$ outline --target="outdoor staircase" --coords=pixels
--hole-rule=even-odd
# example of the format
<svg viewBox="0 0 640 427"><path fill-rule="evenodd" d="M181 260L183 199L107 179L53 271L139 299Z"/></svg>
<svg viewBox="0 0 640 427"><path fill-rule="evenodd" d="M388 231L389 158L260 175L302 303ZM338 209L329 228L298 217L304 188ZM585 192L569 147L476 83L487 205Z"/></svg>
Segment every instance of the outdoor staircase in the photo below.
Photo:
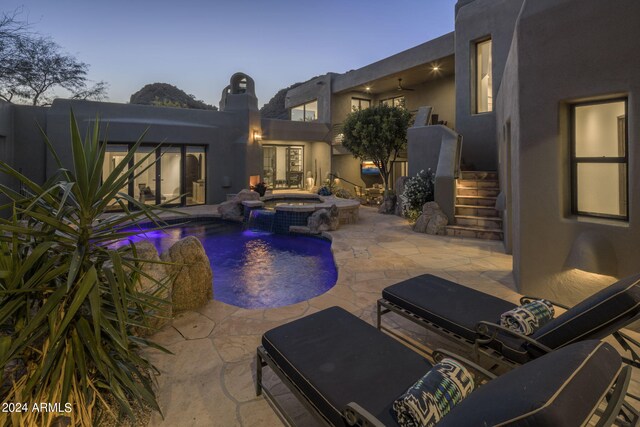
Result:
<svg viewBox="0 0 640 427"><path fill-rule="evenodd" d="M446 226L446 234L450 236L467 237L494 240L503 240L501 212L495 209L496 200L500 190L497 172L463 171L460 179L457 180L455 212L455 225Z"/></svg>

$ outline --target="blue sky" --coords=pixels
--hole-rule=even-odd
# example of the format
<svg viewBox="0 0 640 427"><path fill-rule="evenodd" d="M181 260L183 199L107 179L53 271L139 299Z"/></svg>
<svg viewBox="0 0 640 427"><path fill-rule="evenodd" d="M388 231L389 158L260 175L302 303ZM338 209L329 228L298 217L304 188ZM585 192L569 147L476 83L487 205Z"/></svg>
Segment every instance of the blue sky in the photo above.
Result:
<svg viewBox="0 0 640 427"><path fill-rule="evenodd" d="M34 31L50 36L68 52L90 65L89 78L96 81L103 80L109 83L109 101L128 102L130 95L147 83L160 82L170 83L208 103L217 105L222 91L233 73L241 70L254 78L260 106L268 101L279 89L330 71L341 73L371 63L454 30L454 0L351 0L299 1L283 0L173 0L104 0L2 0L1 10L6 13L22 6L21 18L29 20Z"/></svg>

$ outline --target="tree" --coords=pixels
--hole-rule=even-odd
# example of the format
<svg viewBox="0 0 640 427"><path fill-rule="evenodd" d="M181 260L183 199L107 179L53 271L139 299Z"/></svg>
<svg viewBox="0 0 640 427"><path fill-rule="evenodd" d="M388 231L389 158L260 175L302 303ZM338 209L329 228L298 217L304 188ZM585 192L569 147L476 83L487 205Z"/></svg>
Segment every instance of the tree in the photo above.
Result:
<svg viewBox="0 0 640 427"><path fill-rule="evenodd" d="M379 105L350 113L343 123L343 146L349 150L354 156L362 161L372 161L380 171L384 184L386 193L390 188L389 177L393 163L397 158L399 153L406 148L407 141L406 137L411 115L404 107L391 107L384 105Z"/></svg>
<svg viewBox="0 0 640 427"><path fill-rule="evenodd" d="M53 89L58 87L68 90L74 99L104 99L107 87L106 83L101 81L89 88L87 76L88 65L63 52L60 46L49 38L32 34L27 31L28 24L18 20L19 11L11 14L3 14L0 18L0 64L0 98L10 102L15 99L29 102L33 105L45 105L51 102L50 94Z"/></svg>

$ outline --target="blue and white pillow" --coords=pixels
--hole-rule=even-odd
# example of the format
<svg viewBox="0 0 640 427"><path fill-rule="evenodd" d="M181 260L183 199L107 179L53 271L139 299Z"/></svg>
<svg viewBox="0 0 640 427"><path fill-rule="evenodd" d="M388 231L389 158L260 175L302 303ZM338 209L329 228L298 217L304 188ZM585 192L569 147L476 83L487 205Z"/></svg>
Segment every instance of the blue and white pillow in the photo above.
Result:
<svg viewBox="0 0 640 427"><path fill-rule="evenodd" d="M517 307L502 314L500 318L500 325L525 335L530 335L533 333L553 318L555 313L553 304L546 300L542 299L540 300L535 300Z"/></svg>
<svg viewBox="0 0 640 427"><path fill-rule="evenodd" d="M471 393L474 388L473 378L466 368L453 359L446 358L437 364L424 376L419 380L394 402L393 407L399 425L405 427L419 427L434 426L458 403Z"/></svg>

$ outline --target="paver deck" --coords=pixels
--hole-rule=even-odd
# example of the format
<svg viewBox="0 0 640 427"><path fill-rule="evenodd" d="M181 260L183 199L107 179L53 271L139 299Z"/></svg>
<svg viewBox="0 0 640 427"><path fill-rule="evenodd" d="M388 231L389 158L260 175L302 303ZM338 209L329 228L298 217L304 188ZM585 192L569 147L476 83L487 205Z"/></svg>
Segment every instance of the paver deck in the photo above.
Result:
<svg viewBox="0 0 640 427"><path fill-rule="evenodd" d="M173 356L153 351L149 355L161 374L158 378L158 398L165 417L153 413L149 426L224 426L279 426L283 425L263 396L256 397L254 392L255 352L265 331L290 321L334 305L340 306L371 323L375 323L375 304L384 287L416 275L431 273L517 303L520 295L515 291L512 274L512 257L504 253L502 242L435 236L414 233L406 221L396 216L378 214L374 208L361 207L359 222L332 232L332 248L338 269L338 282L329 292L304 302L280 308L248 310L213 301L198 311L181 314L168 326L154 336L155 340L172 351ZM271 390L301 426L318 426L315 421L277 379L266 370L265 379L273 384ZM413 324L394 315L397 326L412 338L429 348L437 348L441 342L433 332L428 334ZM193 214L212 213L213 206L200 206L188 209Z"/></svg>

